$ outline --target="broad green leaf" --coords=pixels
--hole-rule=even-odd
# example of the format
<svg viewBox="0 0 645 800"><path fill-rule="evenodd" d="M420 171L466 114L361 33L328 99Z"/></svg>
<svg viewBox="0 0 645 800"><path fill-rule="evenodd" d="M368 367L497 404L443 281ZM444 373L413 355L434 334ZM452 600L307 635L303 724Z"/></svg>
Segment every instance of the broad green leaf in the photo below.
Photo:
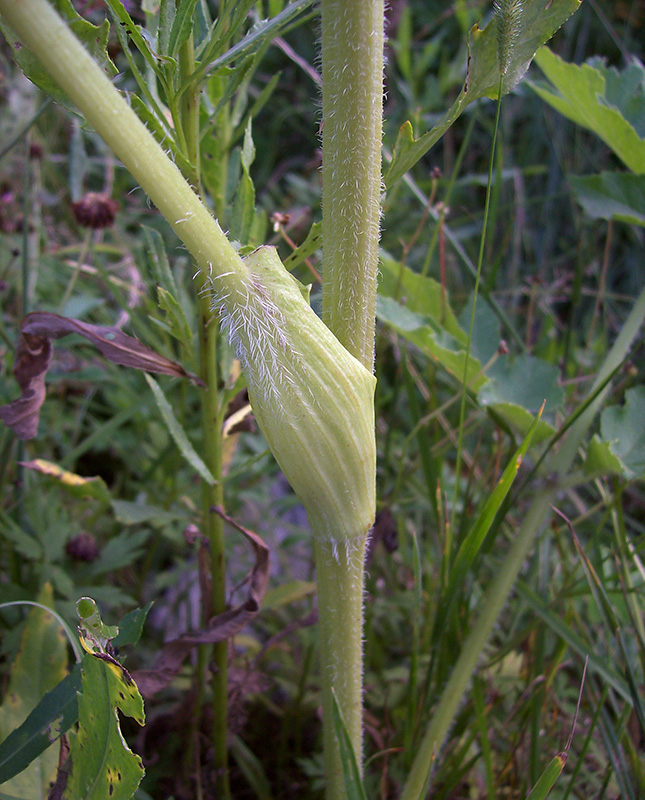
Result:
<svg viewBox="0 0 645 800"><path fill-rule="evenodd" d="M112 500L108 487L101 477L83 477L68 471L56 464L42 459L36 459L28 462L23 462L23 466L53 479L62 488L74 497L95 499L108 506Z"/></svg>
<svg viewBox="0 0 645 800"><path fill-rule="evenodd" d="M385 183L388 188L416 163L443 135L470 103L483 97L497 98L500 76L497 58L497 26L495 18L482 30L477 24L469 31L468 44L469 53L465 83L461 92L452 106L437 125L415 141L411 124L407 122L401 127L394 149L392 162L385 176ZM581 0L554 0L550 3L540 0L524 0L520 32L513 47L508 71L504 78L502 93L507 94L522 79L539 47L544 44L579 7Z"/></svg>
<svg viewBox="0 0 645 800"><path fill-rule="evenodd" d="M67 800L131 800L144 774L141 759L128 748L121 733L118 715L118 711L133 718L142 726L144 719L143 702L135 683L124 668L111 656L87 654L82 663L82 691L78 698L79 716L79 729L77 734L70 738L72 769L65 796Z"/></svg>
<svg viewBox="0 0 645 800"><path fill-rule="evenodd" d="M605 100L611 106L616 107L634 128L641 138L645 138L645 66L635 58L631 59L625 68L621 71L613 67L607 67L602 57L592 57L588 63L599 70L605 80Z"/></svg>
<svg viewBox="0 0 645 800"><path fill-rule="evenodd" d="M189 441L183 429L176 418L169 403L158 384L151 376L146 373L145 377L151 389L168 430L186 460L204 480L211 484L215 483L215 479Z"/></svg>
<svg viewBox="0 0 645 800"><path fill-rule="evenodd" d="M96 26L78 14L70 0L53 0L52 5L67 23L73 32L99 64L112 76L116 75L117 69L110 59L107 52L107 43L109 32L109 22L105 19L100 26ZM67 108L71 107L66 95L44 69L36 57L32 55L27 48L14 44L20 40L8 25L0 17L0 28L11 47L13 51L13 55L21 69L33 83L59 103Z"/></svg>
<svg viewBox="0 0 645 800"><path fill-rule="evenodd" d="M629 478L645 478L645 386L639 386L625 392L625 404L621 407L614 406L604 409L601 415L601 438L608 443L611 452L620 462L623 474Z"/></svg>
<svg viewBox="0 0 645 800"><path fill-rule="evenodd" d="M66 732L78 720L78 707L77 694L81 688L81 668L77 664L72 671L58 684L51 691L47 692L20 727L12 731L0 745L0 785L22 771L42 753L62 734Z"/></svg>
<svg viewBox="0 0 645 800"><path fill-rule="evenodd" d="M425 317L411 311L391 298L381 296L377 297L377 315L379 320L385 323L405 339L442 366L460 382L463 380L466 357L465 345L459 342L448 333L437 329L437 324L431 325ZM479 360L470 356L466 378L467 385L475 391L481 388L488 380L482 372Z"/></svg>
<svg viewBox="0 0 645 800"><path fill-rule="evenodd" d="M612 453L609 442L602 442L598 434L594 435L589 444L584 464L585 473L591 475L601 474L606 475L621 475L623 472L623 466L619 458Z"/></svg>
<svg viewBox="0 0 645 800"><path fill-rule="evenodd" d="M610 105L606 96L607 82L603 71L587 63L579 66L565 62L545 47L540 49L535 60L553 86L531 83L531 87L539 96L567 118L593 132L616 154L631 171L637 174L645 174L645 141L617 107Z"/></svg>
<svg viewBox="0 0 645 800"><path fill-rule="evenodd" d="M546 400L545 412L552 411L563 403L564 393L558 382L559 378L557 368L544 361L528 355L518 357L502 356L495 362L487 373L490 381L479 391L478 400L524 436L532 424L535 413ZM555 431L553 426L541 419L533 438L536 444L551 436Z"/></svg>
<svg viewBox="0 0 645 800"><path fill-rule="evenodd" d="M436 329L445 331L456 339L461 344L466 345L467 335L458 322L451 308L448 294L434 278L425 277L400 264L382 251L380 257L381 277L379 283L379 293L384 296L398 300L410 311L432 320L436 325Z"/></svg>
<svg viewBox="0 0 645 800"><path fill-rule="evenodd" d="M65 677L67 670L67 639L60 625L52 615L39 608L34 608L30 611L21 639L20 649L10 669L9 680L0 711L0 738L4 739L24 722L46 693L53 689ZM26 769L3 784L3 790L26 800L46 800L51 783L55 779L58 761L58 752L55 746L46 749L32 761ZM37 598L42 605L53 606L53 591L50 585L45 585ZM57 738L54 732L52 739Z"/></svg>
<svg viewBox="0 0 645 800"><path fill-rule="evenodd" d="M579 177L570 176L568 179L577 201L591 218L613 219L645 227L645 175L636 175L625 173L604 172L598 175Z"/></svg>

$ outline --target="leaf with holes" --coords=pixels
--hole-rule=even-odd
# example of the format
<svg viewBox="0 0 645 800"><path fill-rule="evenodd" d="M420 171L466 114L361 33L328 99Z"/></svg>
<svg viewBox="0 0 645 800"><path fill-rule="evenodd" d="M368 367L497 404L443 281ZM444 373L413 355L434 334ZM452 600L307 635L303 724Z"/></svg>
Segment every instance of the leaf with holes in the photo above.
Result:
<svg viewBox="0 0 645 800"><path fill-rule="evenodd" d="M135 719L142 726L144 721L143 701L135 683L126 670L111 656L99 653L85 655L82 665L82 691L79 697L79 731L70 741L72 768L65 796L66 800L130 800L142 779L144 771L141 759L128 748L120 730L118 711Z"/></svg>

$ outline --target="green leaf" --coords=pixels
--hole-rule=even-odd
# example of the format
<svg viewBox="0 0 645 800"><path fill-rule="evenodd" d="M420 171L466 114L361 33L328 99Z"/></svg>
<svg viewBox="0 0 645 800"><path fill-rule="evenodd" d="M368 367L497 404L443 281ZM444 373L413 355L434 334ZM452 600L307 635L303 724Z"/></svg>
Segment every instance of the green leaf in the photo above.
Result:
<svg viewBox="0 0 645 800"><path fill-rule="evenodd" d="M47 692L23 723L9 734L0 745L0 784L4 783L22 771L45 751L61 734L65 733L78 719L78 707L77 694L81 688L81 674L80 665L76 665L70 674L65 676L51 691Z"/></svg>
<svg viewBox="0 0 645 800"><path fill-rule="evenodd" d="M146 244L146 253L151 273L156 283L166 290L170 294L176 298L178 295L178 290L173 273L172 273L163 240L161 234L156 230L147 226L141 226L143 231Z"/></svg>
<svg viewBox="0 0 645 800"><path fill-rule="evenodd" d="M120 647L137 643L141 635L146 618L154 603L150 602L142 608L135 609L124 616L118 625L119 633L114 639L112 643L114 647Z"/></svg>
<svg viewBox="0 0 645 800"><path fill-rule="evenodd" d="M155 527L162 527L177 521L186 521L186 516L182 514L171 512L161 507L139 502L115 500L112 503L113 510L118 521L125 525L135 525L148 523Z"/></svg>
<svg viewBox="0 0 645 800"><path fill-rule="evenodd" d="M411 124L407 122L401 127L394 149L392 162L385 176L385 183L388 188L414 165L443 135L470 103L483 97L497 98L500 76L497 58L497 27L495 18L482 30L477 24L469 31L468 44L469 55L466 78L463 88L453 105L438 124L423 136L415 140ZM542 0L524 0L520 31L515 41L503 85L502 94L508 93L523 77L537 51L579 7L581 0L554 0L549 4Z"/></svg>
<svg viewBox="0 0 645 800"><path fill-rule="evenodd" d="M466 357L465 345L458 341L448 333L437 329L438 326L430 324L426 318L401 305L391 298L379 296L377 300L377 315L380 321L387 324L409 342L417 347L429 357L440 364L460 382L463 380ZM488 380L482 372L479 360L471 356L468 362L468 371L466 377L466 384L474 390L480 389ZM465 334L459 329L462 338Z"/></svg>
<svg viewBox="0 0 645 800"><path fill-rule="evenodd" d="M188 39L192 31L193 23L193 13L197 0L182 0L178 8L171 27L168 44L168 54L172 57L176 56L179 50Z"/></svg>
<svg viewBox="0 0 645 800"><path fill-rule="evenodd" d="M248 243L255 212L255 189L250 174L250 167L256 155L251 133L251 119L249 119L245 133L241 156L241 161L243 173L237 188L233 203L233 209L230 230L231 240L238 241L243 245Z"/></svg>
<svg viewBox="0 0 645 800"><path fill-rule="evenodd" d="M131 566L144 555L146 542L150 535L150 530L142 530L134 532L126 530L109 540L101 550L99 558L92 563L89 571L92 576L96 576L115 571L124 567Z"/></svg>
<svg viewBox="0 0 645 800"><path fill-rule="evenodd" d="M116 75L117 69L110 59L107 52L107 44L109 32L109 22L105 19L100 26L96 26L78 14L70 0L53 0L52 4L56 10L63 18L77 37L84 45L97 62L112 76ZM33 83L59 103L68 108L72 108L66 95L44 69L36 57L31 54L28 49L18 44L19 38L7 24L0 17L0 28L11 47L13 51L13 55L21 69Z"/></svg>
<svg viewBox="0 0 645 800"><path fill-rule="evenodd" d="M604 71L589 64L579 66L565 62L545 47L540 49L536 57L536 62L553 86L530 83L531 88L545 101L570 120L595 133L623 162L635 174L645 174L645 141L617 107L610 105L606 96L607 83ZM617 93L614 87L613 96Z"/></svg>
<svg viewBox="0 0 645 800"><path fill-rule="evenodd" d="M315 594L317 585L313 582L300 580L293 580L282 584L272 589L268 590L262 601L262 610L265 612L270 609L274 609L282 607L291 603L300 601Z"/></svg>
<svg viewBox="0 0 645 800"><path fill-rule="evenodd" d="M43 550L41 545L34 537L27 533L3 511L0 508L0 533L3 538L11 542L14 549L22 558L35 561L40 560L43 556Z"/></svg>
<svg viewBox="0 0 645 800"><path fill-rule="evenodd" d="M58 485L71 495L78 498L88 498L98 500L101 504L109 505L111 501L110 491L101 477L83 477L68 471L56 464L42 459L34 459L33 461L23 462L22 465L34 471L53 479Z"/></svg>
<svg viewBox="0 0 645 800"><path fill-rule="evenodd" d="M524 355L519 357L501 356L492 366L488 373L490 380L479 392L478 398L481 404L486 406L508 424L517 430L524 436L532 424L535 413L546 400L545 412L552 411L563 403L564 395L563 389L559 384L559 377L557 368L544 361L529 355ZM550 436L555 432L553 426L541 419L534 436L535 443L539 443Z"/></svg>
<svg viewBox="0 0 645 800"><path fill-rule="evenodd" d="M179 448L181 453L186 460L207 483L214 484L216 481L189 441L183 429L176 418L158 383L149 375L145 372L145 377L152 391L165 423L173 439Z"/></svg>
<svg viewBox="0 0 645 800"><path fill-rule="evenodd" d="M165 313L165 317L164 321L170 334L184 346L189 348L192 342L192 332L188 321L182 307L172 294L161 286L157 286L157 296L159 308Z"/></svg>
<svg viewBox="0 0 645 800"><path fill-rule="evenodd" d="M81 643L86 651L92 653L106 653L112 640L117 636L119 631L118 626L110 626L103 623L97 604L91 597L81 597L76 604L76 608L79 621L79 634Z"/></svg>
<svg viewBox="0 0 645 800"><path fill-rule="evenodd" d="M566 755L562 754L558 754L550 761L531 791L525 800L544 800L550 792L558 778L562 772L566 761Z"/></svg>
<svg viewBox="0 0 645 800"><path fill-rule="evenodd" d="M623 466L620 460L611 452L610 443L601 441L598 435L595 434L589 444L585 460L583 467L586 474L591 475L603 474L604 475L619 475L623 474Z"/></svg>
<svg viewBox="0 0 645 800"><path fill-rule="evenodd" d="M143 701L134 682L125 669L114 659L108 656L87 654L82 663L82 691L79 697L79 729L77 735L70 738L72 769L65 796L67 800L131 800L144 774L142 762L127 746L121 732L117 710L133 718L142 725L144 720Z"/></svg>
<svg viewBox="0 0 645 800"><path fill-rule="evenodd" d="M11 667L7 688L0 711L0 736L3 740L23 723L38 705L45 694L51 690L65 677L67 670L67 639L57 620L43 609L34 608L30 611L21 639L20 649ZM39 800L47 797L51 782L56 778L58 755L55 747L44 749L28 767L2 786L7 793L31 800ZM46 584L36 599L44 605L53 606L53 592L51 586Z"/></svg>
<svg viewBox="0 0 645 800"><path fill-rule="evenodd" d="M438 282L432 278L422 276L396 261L382 251L380 255L381 278L379 284L379 293L386 297L395 299L404 304L406 309L420 315L435 323L436 331L444 330L464 346L467 341L467 335L460 325L451 308L448 294Z"/></svg>
<svg viewBox="0 0 645 800"><path fill-rule="evenodd" d="M284 265L289 271L293 270L320 249L322 245L322 222L314 222L311 227L305 239L284 261Z"/></svg>
<svg viewBox="0 0 645 800"><path fill-rule="evenodd" d="M608 444L612 455L620 462L623 474L630 479L645 478L645 386L639 386L625 392L625 404L621 407L614 406L604 409L601 415L601 437Z"/></svg>
<svg viewBox="0 0 645 800"><path fill-rule="evenodd" d="M598 175L581 177L570 176L568 180L573 190L576 199L590 217L609 220L613 219L645 227L645 175L636 175L623 173L604 172Z"/></svg>
<svg viewBox="0 0 645 800"><path fill-rule="evenodd" d="M367 800L367 798L361 777L357 759L352 743L335 694L332 690L332 708L334 729L338 740L347 800Z"/></svg>

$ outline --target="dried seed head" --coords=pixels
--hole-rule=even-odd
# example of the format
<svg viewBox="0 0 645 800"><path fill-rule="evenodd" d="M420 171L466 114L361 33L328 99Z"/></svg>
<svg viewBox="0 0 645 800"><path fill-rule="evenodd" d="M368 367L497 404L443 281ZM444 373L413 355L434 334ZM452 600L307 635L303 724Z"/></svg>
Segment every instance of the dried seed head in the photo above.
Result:
<svg viewBox="0 0 645 800"><path fill-rule="evenodd" d="M497 28L497 56L499 71L502 76L506 75L510 66L513 50L521 29L523 7L522 0L495 0L494 9Z"/></svg>
<svg viewBox="0 0 645 800"><path fill-rule="evenodd" d="M301 286L284 268L274 248L262 247L245 258L251 280L226 294L219 290L217 275L212 278L213 301L245 372L251 404L257 421L276 459L305 508L314 534L323 540L345 544L365 534L373 523L375 496L375 447L373 421L373 399L375 379L339 342L312 310Z"/></svg>
<svg viewBox="0 0 645 800"><path fill-rule="evenodd" d="M78 223L83 227L97 229L109 227L113 225L118 206L117 202L105 194L90 192L85 195L78 201L72 204L72 209Z"/></svg>

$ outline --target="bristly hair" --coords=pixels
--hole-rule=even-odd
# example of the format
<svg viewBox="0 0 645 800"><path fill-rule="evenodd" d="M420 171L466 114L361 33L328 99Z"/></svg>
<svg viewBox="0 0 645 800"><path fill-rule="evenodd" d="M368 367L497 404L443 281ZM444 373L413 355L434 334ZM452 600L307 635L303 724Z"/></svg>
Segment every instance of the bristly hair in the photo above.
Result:
<svg viewBox="0 0 645 800"><path fill-rule="evenodd" d="M523 6L522 0L495 0L494 9L496 22L497 46L497 59L501 77L505 76L509 69L515 44L521 30Z"/></svg>

